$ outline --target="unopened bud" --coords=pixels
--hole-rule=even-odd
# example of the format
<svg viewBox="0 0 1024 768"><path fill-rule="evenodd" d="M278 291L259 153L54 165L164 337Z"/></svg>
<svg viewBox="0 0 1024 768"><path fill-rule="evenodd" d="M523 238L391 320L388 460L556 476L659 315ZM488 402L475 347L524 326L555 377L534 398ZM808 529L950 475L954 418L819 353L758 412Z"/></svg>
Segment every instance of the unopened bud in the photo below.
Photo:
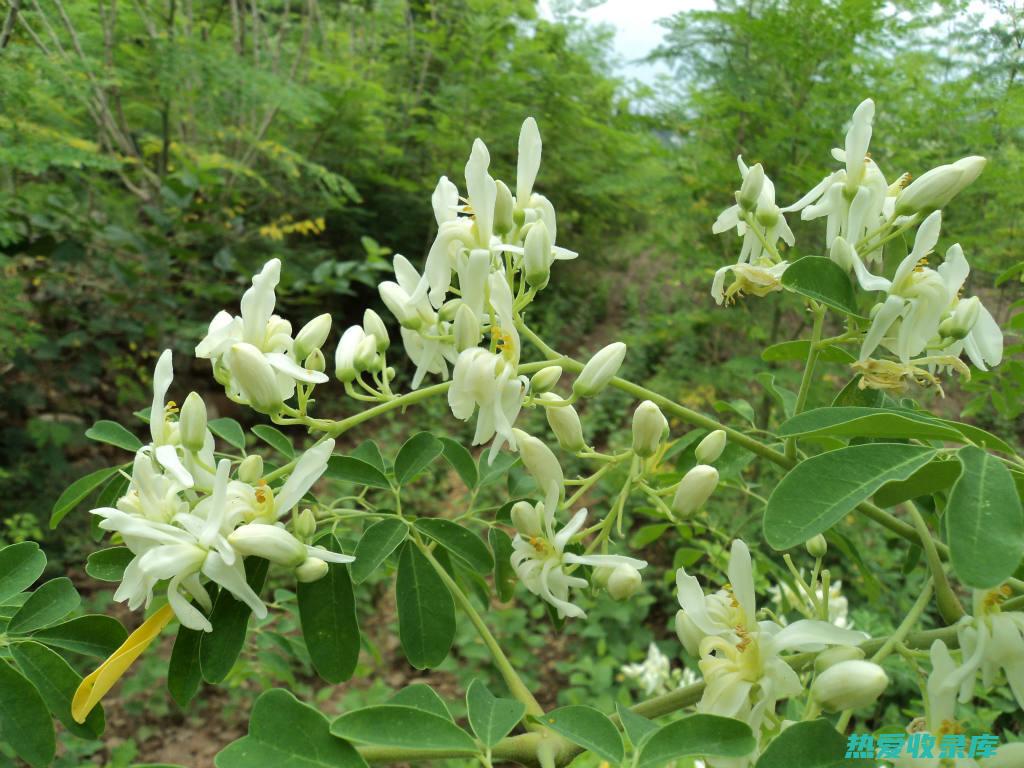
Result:
<svg viewBox="0 0 1024 768"><path fill-rule="evenodd" d="M602 588L606 588L610 577L615 570L614 566L596 566L592 569L591 578L591 583L595 586Z"/></svg>
<svg viewBox="0 0 1024 768"><path fill-rule="evenodd" d="M307 508L296 514L295 515L293 529L296 536L300 541L307 542L311 541L317 530L317 522L314 514L311 509Z"/></svg>
<svg viewBox="0 0 1024 768"><path fill-rule="evenodd" d="M858 660L863 659L865 655L864 651L858 647L854 646L843 646L833 646L817 654L815 658L814 667L816 673L820 674L830 667L845 661Z"/></svg>
<svg viewBox="0 0 1024 768"><path fill-rule="evenodd" d="M321 349L315 349L305 358L304 367L309 370L320 373L324 372L326 369L326 360Z"/></svg>
<svg viewBox="0 0 1024 768"><path fill-rule="evenodd" d="M736 194L736 200L738 205L746 211L751 212L756 208L759 200L765 179L765 174L762 165L759 163L751 167L744 178L740 189Z"/></svg>
<svg viewBox="0 0 1024 768"><path fill-rule="evenodd" d="M456 318L459 308L466 303L460 298L453 298L443 303L438 312L439 319L446 322L452 322ZM489 254L487 258L489 259Z"/></svg>
<svg viewBox="0 0 1024 768"><path fill-rule="evenodd" d="M319 558L311 557L303 561L295 570L295 575L297 580L302 583L309 583L317 581L326 576L329 571L329 567L328 563Z"/></svg>
<svg viewBox="0 0 1024 768"><path fill-rule="evenodd" d="M254 346L244 342L233 345L230 350L229 366L235 382L243 397L255 410L265 413L274 413L280 409L283 402L278 386L275 372L261 351Z"/></svg>
<svg viewBox="0 0 1024 768"><path fill-rule="evenodd" d="M885 690L889 681L885 671L877 664L863 660L850 660L837 663L830 667L816 677L811 687L811 695L826 712L836 712L847 709L858 709L873 704Z"/></svg>
<svg viewBox="0 0 1024 768"><path fill-rule="evenodd" d="M717 486L719 479L719 473L715 468L707 465L699 464L688 471L680 482L672 502L672 508L679 516L684 518L693 514L701 508L711 496Z"/></svg>
<svg viewBox="0 0 1024 768"><path fill-rule="evenodd" d="M359 342L355 349L354 361L355 367L360 371L372 371L376 367L374 364L379 358L377 352L377 339L373 336L364 336Z"/></svg>
<svg viewBox="0 0 1024 768"><path fill-rule="evenodd" d="M711 432L700 441L695 449L695 456L698 463L703 464L712 464L722 455L727 443L727 437L724 430L719 429Z"/></svg>
<svg viewBox="0 0 1024 768"><path fill-rule="evenodd" d="M550 515L556 510L563 491L564 479L562 468L551 449L542 441L518 429L514 429L513 433L523 465L545 495L544 500L545 508Z"/></svg>
<svg viewBox="0 0 1024 768"><path fill-rule="evenodd" d="M380 354L384 352L390 347L390 338L386 325L378 313L371 309L365 309L363 317L363 324L364 332L375 337L377 344L377 350Z"/></svg>
<svg viewBox="0 0 1024 768"><path fill-rule="evenodd" d="M525 537L529 538L543 535L542 519L543 515L543 502L535 505L525 501L519 501L514 504L510 513L511 521L518 532Z"/></svg>
<svg viewBox="0 0 1024 768"><path fill-rule="evenodd" d="M207 430L207 412L205 404L200 395L192 391L186 398L180 410L179 417L179 432L181 443L186 450L196 453L202 450L205 441Z"/></svg>
<svg viewBox="0 0 1024 768"><path fill-rule="evenodd" d="M636 455L645 458L653 455L658 449L669 428L668 421L656 404L648 400L641 403L635 410L632 424L633 450Z"/></svg>
<svg viewBox="0 0 1024 768"><path fill-rule="evenodd" d="M581 397L591 397L603 390L616 375L623 362L627 349L625 344L621 342L615 342L599 350L588 362L573 384L573 392Z"/></svg>
<svg viewBox="0 0 1024 768"><path fill-rule="evenodd" d="M704 634L689 617L683 609L677 611L675 619L675 627L676 633L688 654L692 656L699 656L699 650L701 642L704 638Z"/></svg>
<svg viewBox="0 0 1024 768"><path fill-rule="evenodd" d="M531 225L524 244L524 265L527 283L533 287L542 288L548 283L552 258L551 254L552 244L550 235L543 221L538 221Z"/></svg>
<svg viewBox="0 0 1024 768"><path fill-rule="evenodd" d="M563 450L573 453L583 450L586 446L581 422L578 413L572 405L552 405L544 408L548 423ZM562 399L554 393L543 393L538 398L539 400L558 401Z"/></svg>
<svg viewBox="0 0 1024 768"><path fill-rule="evenodd" d="M263 460L261 456L257 454L252 454L243 459L238 468L237 472L237 476L239 480L245 483L252 484L256 483L263 475Z"/></svg>
<svg viewBox="0 0 1024 768"><path fill-rule="evenodd" d="M345 331L340 340L335 355L335 375L341 382L346 383L353 381L359 373L359 369L356 363L356 356L360 344L366 336L361 326L352 326Z"/></svg>
<svg viewBox="0 0 1024 768"><path fill-rule="evenodd" d="M640 588L642 584L642 577L639 571L631 565L622 564L615 567L608 579L606 587L609 594L616 600L623 600L633 596Z"/></svg>
<svg viewBox="0 0 1024 768"><path fill-rule="evenodd" d="M827 541L822 534L818 534L805 542L806 551L814 558L819 559L825 556L828 548Z"/></svg>
<svg viewBox="0 0 1024 768"><path fill-rule="evenodd" d="M332 320L330 314L325 313L318 316L306 324L295 337L294 349L296 358L301 360L307 357L313 350L320 349L325 342L330 331Z"/></svg>
<svg viewBox="0 0 1024 768"><path fill-rule="evenodd" d="M978 156L971 156L960 160L953 164L940 166L930 170L910 183L896 198L895 215L908 215L916 213L927 213L945 206L961 191L978 177L986 164L985 158Z"/></svg>
<svg viewBox="0 0 1024 768"><path fill-rule="evenodd" d="M423 325L423 320L413 307L409 295L396 283L389 281L384 281L378 288L381 299L398 321L402 327L411 330L417 330Z"/></svg>
<svg viewBox="0 0 1024 768"><path fill-rule="evenodd" d="M456 312L453 327L453 332L456 350L460 352L478 345L482 337L481 325L475 313L467 304L461 303Z"/></svg>
<svg viewBox="0 0 1024 768"><path fill-rule="evenodd" d="M961 340L970 334L979 316L982 304L977 296L958 301L952 314L939 325L940 336Z"/></svg>
<svg viewBox="0 0 1024 768"><path fill-rule="evenodd" d="M514 223L513 218L514 201L512 194L506 185L500 180L496 180L496 196L494 210L493 228L495 233L499 235L503 235L513 228Z"/></svg>
<svg viewBox="0 0 1024 768"><path fill-rule="evenodd" d="M532 376L530 384L530 391L536 394L545 393L552 389L558 382L564 370L559 366L546 366Z"/></svg>
<svg viewBox="0 0 1024 768"><path fill-rule="evenodd" d="M228 537L228 541L237 553L243 556L256 556L286 567L295 567L303 563L307 558L305 545L281 526L263 523L249 523L236 528Z"/></svg>

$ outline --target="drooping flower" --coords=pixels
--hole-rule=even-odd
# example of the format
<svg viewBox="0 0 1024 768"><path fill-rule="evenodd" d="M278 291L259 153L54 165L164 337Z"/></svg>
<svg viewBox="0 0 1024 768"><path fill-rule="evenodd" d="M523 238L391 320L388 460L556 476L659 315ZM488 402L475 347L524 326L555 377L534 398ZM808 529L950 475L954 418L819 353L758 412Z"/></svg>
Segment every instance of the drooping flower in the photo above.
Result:
<svg viewBox="0 0 1024 768"><path fill-rule="evenodd" d="M501 354L493 353L480 347L472 347L461 352L455 364L452 384L448 392L448 399L453 415L457 418L467 422L478 410L476 429L473 440L474 445L485 443L497 436L490 450L491 461L503 444L507 444L514 449L516 444L513 426L521 408L526 384L525 377L516 376L516 367Z"/></svg>

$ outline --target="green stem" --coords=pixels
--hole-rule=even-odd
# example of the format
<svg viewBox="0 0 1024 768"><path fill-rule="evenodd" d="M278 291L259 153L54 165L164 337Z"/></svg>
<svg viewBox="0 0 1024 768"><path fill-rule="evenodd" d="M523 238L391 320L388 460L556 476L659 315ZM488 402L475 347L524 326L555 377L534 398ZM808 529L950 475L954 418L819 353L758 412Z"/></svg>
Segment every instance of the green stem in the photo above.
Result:
<svg viewBox="0 0 1024 768"><path fill-rule="evenodd" d="M825 315L825 306L812 302L811 310L814 316L811 339L794 409L794 415L801 413L805 407L818 357L820 353L820 345ZM790 460L795 461L797 457L797 437L792 437L787 439L785 447L785 454Z"/></svg>
<svg viewBox="0 0 1024 768"><path fill-rule="evenodd" d="M936 601L941 614L947 624L955 624L964 614L964 610L949 584L938 550L922 515L912 501L907 501L906 507L913 521L919 537L932 578L936 595Z"/></svg>
<svg viewBox="0 0 1024 768"><path fill-rule="evenodd" d="M508 687L511 694L525 705L527 715L540 716L545 712L518 674L482 618L467 596L433 555L429 547L424 544L417 534L413 531L415 544L431 564L471 622L491 654Z"/></svg>

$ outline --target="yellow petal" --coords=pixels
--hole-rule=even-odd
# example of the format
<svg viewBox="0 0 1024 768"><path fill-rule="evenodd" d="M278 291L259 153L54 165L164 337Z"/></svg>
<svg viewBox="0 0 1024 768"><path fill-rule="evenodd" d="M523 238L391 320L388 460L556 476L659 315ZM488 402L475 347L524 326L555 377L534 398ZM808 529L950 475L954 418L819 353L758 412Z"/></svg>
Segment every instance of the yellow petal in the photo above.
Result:
<svg viewBox="0 0 1024 768"><path fill-rule="evenodd" d="M128 670L135 661L156 638L174 616L170 605L165 605L136 629L116 651L93 672L83 679L73 697L71 712L74 720L79 723L84 723L90 712Z"/></svg>

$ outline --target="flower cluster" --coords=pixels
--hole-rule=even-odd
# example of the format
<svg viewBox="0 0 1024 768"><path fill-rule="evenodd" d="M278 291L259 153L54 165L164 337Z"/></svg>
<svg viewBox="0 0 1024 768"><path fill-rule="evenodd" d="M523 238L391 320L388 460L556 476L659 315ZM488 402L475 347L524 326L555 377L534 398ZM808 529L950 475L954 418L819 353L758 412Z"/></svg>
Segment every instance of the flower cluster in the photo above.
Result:
<svg viewBox="0 0 1024 768"><path fill-rule="evenodd" d="M983 371L1002 362L1003 339L999 326L977 297L961 298L969 267L959 244L949 245L940 264L931 266L940 233L941 209L977 178L985 166L985 158L973 156L931 170L911 182L907 173L890 185L869 153L875 104L868 98L856 108L843 148L833 149L833 157L844 166L832 172L796 203L779 209L775 202L775 189L759 164L749 167L739 158L742 183L735 204L722 213L712 228L716 234L734 229L744 238L737 263L717 270L711 292L720 305L746 293L761 296L783 289L783 275L791 264L780 255L779 240L792 247L795 241L784 215L800 211L802 220L826 219L825 247L831 260L847 272L866 294L882 294L870 308L870 323L860 337L860 351L853 368L861 377L859 386L900 391L910 381L938 386L937 372L945 370L970 371L960 358L965 353L975 367ZM917 227L913 245L890 279L869 270L882 268L886 245ZM896 359L873 357L880 347L890 351ZM730 272L734 279L728 287L724 284Z"/></svg>
<svg viewBox="0 0 1024 768"><path fill-rule="evenodd" d="M182 624L190 629L213 631L207 615L213 606L207 586L217 585L248 605L258 617L266 616L266 607L247 582L243 561L246 556L260 557L293 570L299 581L313 581L327 574L327 562L346 563L354 558L309 544L317 526L310 510L294 515L293 532L286 530L285 519L324 472L335 441L324 440L298 458L286 482L275 491L263 477L261 458L252 455L237 465L233 479L230 459L215 460L214 438L207 427L207 408L196 392L190 394L179 411L173 402L164 402L173 377L171 353L169 349L159 357L154 376L154 396L149 418L152 442L136 452L127 492L113 506L91 510L102 519L99 527L116 535L133 555L114 597L134 609L151 604L157 584L166 581L167 601Z"/></svg>

